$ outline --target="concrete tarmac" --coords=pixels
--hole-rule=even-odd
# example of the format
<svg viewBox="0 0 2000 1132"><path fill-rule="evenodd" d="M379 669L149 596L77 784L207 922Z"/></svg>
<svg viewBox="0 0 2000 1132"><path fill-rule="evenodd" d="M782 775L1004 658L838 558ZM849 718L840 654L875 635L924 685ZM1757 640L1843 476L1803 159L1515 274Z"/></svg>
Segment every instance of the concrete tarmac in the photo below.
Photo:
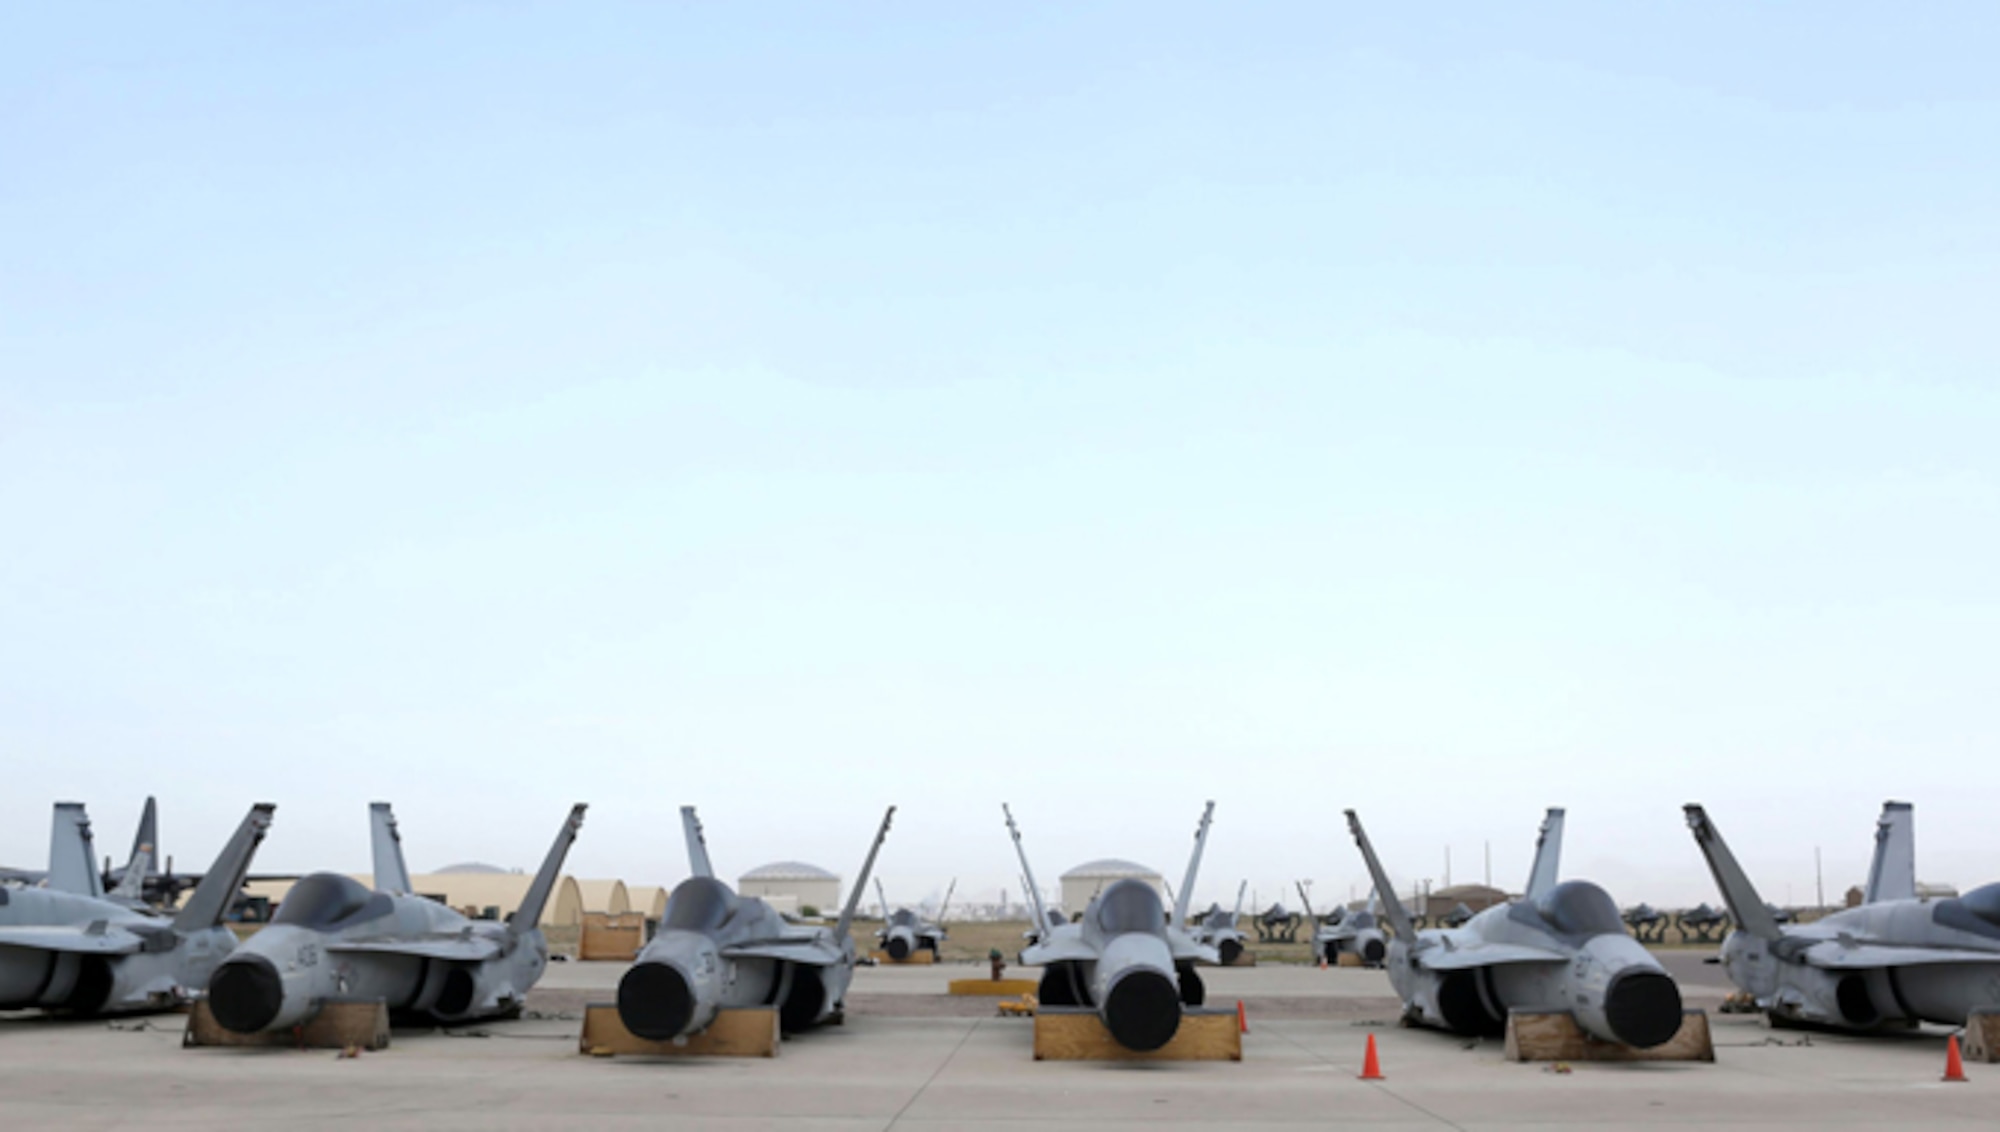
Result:
<svg viewBox="0 0 2000 1132"><path fill-rule="evenodd" d="M1968 1065L1971 1084L1943 1084L1944 1033L1869 1039L1767 1030L1757 1019L1716 1015L1717 1064L1575 1064L1570 1074L1503 1060L1500 1045L1387 1025L1391 1017L1271 1018L1252 1010L1243 1063L1036 1063L1031 1056L1031 1021L991 1016L922 1016L945 982L971 967L862 969L852 993L875 1003L908 1000L910 1015L870 1014L786 1042L777 1060L601 1059L578 1054L576 1018L536 1006L527 1019L448 1030L398 1030L391 1049L348 1060L323 1051L181 1049L178 1015L95 1023L0 1015L0 1128L159 1129L238 1127L374 1129L860 1129L1035 1128L1037 1132L1136 1127L1145 1124L1286 1129L1335 1126L1362 1129L1588 1127L1825 1129L1917 1125L1940 1128L1994 1128L2000 1106L2000 1066ZM1381 973L1265 967L1209 972L1212 1001L1308 999L1393 1004ZM615 964L560 964L536 993L605 1000L623 968ZM1377 1035L1387 1082L1358 1081L1365 1037Z"/></svg>

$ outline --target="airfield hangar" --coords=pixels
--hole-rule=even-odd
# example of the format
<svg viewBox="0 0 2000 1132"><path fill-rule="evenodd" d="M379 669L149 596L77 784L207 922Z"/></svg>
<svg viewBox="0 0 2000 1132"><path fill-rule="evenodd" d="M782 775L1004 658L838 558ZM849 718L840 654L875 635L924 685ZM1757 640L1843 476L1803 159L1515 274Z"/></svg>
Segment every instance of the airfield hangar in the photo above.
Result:
<svg viewBox="0 0 2000 1132"><path fill-rule="evenodd" d="M1138 879L1150 885L1164 897L1164 880L1157 871L1132 861L1114 858L1105 858L1086 862L1061 875L1061 907L1072 916L1082 912L1092 898L1114 881L1122 879Z"/></svg>
<svg viewBox="0 0 2000 1132"><path fill-rule="evenodd" d="M825 916L837 915L841 905L841 877L827 870L801 861L777 861L750 870L739 877L737 890L740 895L760 897L780 912L798 914L808 907Z"/></svg>

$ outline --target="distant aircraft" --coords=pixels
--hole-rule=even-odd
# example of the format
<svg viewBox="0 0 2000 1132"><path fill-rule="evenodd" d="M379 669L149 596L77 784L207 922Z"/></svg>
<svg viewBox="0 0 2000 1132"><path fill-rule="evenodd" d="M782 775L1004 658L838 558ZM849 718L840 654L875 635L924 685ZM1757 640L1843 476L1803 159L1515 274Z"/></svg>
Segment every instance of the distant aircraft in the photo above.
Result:
<svg viewBox="0 0 2000 1132"><path fill-rule="evenodd" d="M1238 928L1248 880L1240 882L1235 908L1226 912L1219 903L1213 904L1209 910L1197 916L1192 925L1193 936L1198 942L1215 948L1223 965L1233 964L1245 950L1245 937Z"/></svg>
<svg viewBox="0 0 2000 1132"><path fill-rule="evenodd" d="M782 1030L795 1033L822 1023L840 1021L857 958L850 928L896 808L888 807L835 927L792 925L763 900L739 895L715 876L694 806L681 809L692 874L671 892L657 933L618 984L617 1007L624 1026L637 1037L662 1041L700 1033L725 1009L776 1005Z"/></svg>
<svg viewBox="0 0 2000 1132"><path fill-rule="evenodd" d="M1095 1009L1116 1042L1141 1053L1165 1046L1179 1029L1183 1006L1201 1006L1206 991L1194 966L1220 962L1218 953L1183 929L1214 807L1210 801L1196 830L1194 851L1170 919L1157 891L1143 881L1129 877L1113 881L1092 899L1078 922L1058 924L1039 934L1020 956L1022 964L1046 967L1040 982L1039 1002L1047 1007L1081 1006ZM1044 908L1009 808L1003 804L1003 813L1021 860L1036 924L1054 924Z"/></svg>
<svg viewBox="0 0 2000 1132"><path fill-rule="evenodd" d="M270 824L274 806L261 803L250 810L185 905L170 920L106 898L91 843L88 820L81 803L58 803L55 808L46 888L0 889L0 1008L38 1007L88 1014L168 1008L210 984L212 974L237 943L222 921Z"/></svg>
<svg viewBox="0 0 2000 1132"><path fill-rule="evenodd" d="M891 913L879 876L875 881L885 916L884 926L877 934L883 949L893 961L904 961L917 951L926 950L935 956L947 933L942 925L955 885L955 878L948 888L935 921L926 921L918 910L899 908Z"/></svg>
<svg viewBox="0 0 2000 1132"><path fill-rule="evenodd" d="M1363 908L1351 911L1337 906L1322 919L1314 916L1302 884L1299 890L1309 921L1316 925L1312 939L1314 954L1329 963L1337 963L1342 954L1355 954L1364 967L1381 968L1387 955L1387 937L1379 923L1379 899L1371 892L1370 902Z"/></svg>
<svg viewBox="0 0 2000 1132"><path fill-rule="evenodd" d="M1518 902L1493 906L1473 916L1462 928L1415 930L1354 811L1346 811L1349 825L1395 934L1388 950L1388 971L1410 1021L1467 1035L1500 1036L1511 1009L1569 1012L1581 1028L1599 1039L1645 1049L1670 1041L1682 1024L1682 1003L1677 985L1653 956L1627 934L1616 905L1601 887L1583 880L1558 883L1564 810L1551 808L1545 820L1524 898Z"/></svg>
<svg viewBox="0 0 2000 1132"><path fill-rule="evenodd" d="M1858 1030L1924 1021L1961 1026L1972 1009L2000 1009L2000 884L1989 884L1954 898L1922 900L1915 896L1912 813L1908 804L1890 802L1878 822L1877 848L1870 872L1868 903L1831 913L1810 924L1782 927L1753 887L1704 809L1692 803L1683 810L1737 927L1723 941L1721 959L1730 979L1774 1019Z"/></svg>
<svg viewBox="0 0 2000 1132"><path fill-rule="evenodd" d="M0 883L12 883L27 886L45 886L79 895L102 897L121 888L131 894L130 879L136 874L142 882L154 881L160 876L155 867L158 862L157 808L155 798L148 796L135 832L132 850L125 864L114 868L107 858L103 873L96 873L93 861L86 861L82 870L71 868L58 878L52 878L49 870L0 867ZM183 882L164 900L153 900L154 904L172 903L171 896L199 881L199 876L181 878ZM150 889L142 887L134 896L142 899ZM86 876L86 872L98 877L94 883Z"/></svg>
<svg viewBox="0 0 2000 1132"><path fill-rule="evenodd" d="M237 1033L253 1033L287 1029L311 1019L328 998L382 1000L391 1010L421 1013L446 1022L519 1014L527 992L545 972L549 951L538 922L586 813L584 804L573 805L517 911L507 923L473 920L438 902L414 894L391 807L379 801L370 807L375 890L371 891L347 876L325 872L308 875L290 889L270 923L243 943L217 970L209 985L208 1004L218 1024Z"/></svg>

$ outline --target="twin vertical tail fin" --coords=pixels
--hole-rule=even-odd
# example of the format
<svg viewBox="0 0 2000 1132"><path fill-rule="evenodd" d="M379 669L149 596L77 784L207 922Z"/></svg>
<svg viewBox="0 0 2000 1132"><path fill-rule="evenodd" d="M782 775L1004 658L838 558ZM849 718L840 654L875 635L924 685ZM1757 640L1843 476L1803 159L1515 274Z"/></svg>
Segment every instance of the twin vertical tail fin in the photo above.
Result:
<svg viewBox="0 0 2000 1132"><path fill-rule="evenodd" d="M864 861L859 875L836 927L835 942L843 945L850 941L850 928L867 883L871 875L877 855L889 831L896 807L892 805L888 808Z"/></svg>
<svg viewBox="0 0 2000 1132"><path fill-rule="evenodd" d="M949 907L956 884L955 876L949 885L936 917L936 922L941 926L945 921L945 914Z"/></svg>
<svg viewBox="0 0 2000 1132"><path fill-rule="evenodd" d="M1014 842L1022 867L1023 881L1034 916L1035 932L1038 938L1048 931L1050 924L1037 886L1022 843L1021 837L1008 805L1003 802L1003 812L1009 832Z"/></svg>
<svg viewBox="0 0 2000 1132"><path fill-rule="evenodd" d="M141 844L136 847L117 886L108 894L113 899L129 903L143 902L145 881L151 867L153 848L152 844Z"/></svg>
<svg viewBox="0 0 2000 1132"><path fill-rule="evenodd" d="M1318 924L1318 919L1311 905L1307 891L1302 882L1295 882L1295 887L1299 895L1309 923ZM1240 886L1237 904L1237 916L1240 916L1241 905L1243 897L1243 890ZM1247 881L1243 883L1247 886Z"/></svg>
<svg viewBox="0 0 2000 1132"><path fill-rule="evenodd" d="M270 826L275 804L259 803L252 807L186 902L176 914L173 925L176 930L186 932L206 930L220 924L243 885L255 853Z"/></svg>
<svg viewBox="0 0 2000 1132"><path fill-rule="evenodd" d="M560 877L567 853L579 833L587 807L585 803L573 804L542 865L519 907L509 920L508 927L510 934L518 936L539 926L543 910Z"/></svg>
<svg viewBox="0 0 2000 1132"><path fill-rule="evenodd" d="M1185 923L1212 818L1215 803L1211 800L1207 802L1195 835L1195 842L1183 884L1175 900L1173 922L1177 925Z"/></svg>
<svg viewBox="0 0 2000 1132"><path fill-rule="evenodd" d="M129 877L143 852L148 859L147 864L139 871L142 881L160 860L156 800L153 796L147 796L127 864L123 872L124 877ZM121 880L120 891L125 887Z"/></svg>
<svg viewBox="0 0 2000 1132"><path fill-rule="evenodd" d="M887 900L885 890L878 876L874 881L882 910L883 918L886 920L889 914L889 905Z"/></svg>
<svg viewBox="0 0 2000 1132"><path fill-rule="evenodd" d="M1891 801L1885 803L1876 829L1876 845L1864 895L1864 904L1894 900L1912 900L1917 898L1914 862L1914 815L1911 803Z"/></svg>
<svg viewBox="0 0 2000 1132"><path fill-rule="evenodd" d="M1414 942L1416 935L1413 921L1395 893L1392 883L1377 856L1355 811L1348 809L1345 813L1352 834L1363 857L1385 916L1399 939Z"/></svg>
<svg viewBox="0 0 2000 1132"><path fill-rule="evenodd" d="M715 875L709 857L701 824L694 806L682 806L681 812L690 865L691 874L698 877L711 878Z"/></svg>
<svg viewBox="0 0 2000 1132"><path fill-rule="evenodd" d="M1699 804L1684 805L1686 818L1728 908L1738 927L1751 935L1768 940L1778 940L1782 934L1775 918L1736 861L1721 835Z"/></svg>
<svg viewBox="0 0 2000 1132"><path fill-rule="evenodd" d="M96 863L89 820L83 803L59 802L54 805L46 886L53 890L95 898L104 897L103 878Z"/></svg>
<svg viewBox="0 0 2000 1132"><path fill-rule="evenodd" d="M1527 900L1534 900L1559 884L1565 809L1553 806L1548 811L1540 828L1534 861L1524 894Z"/></svg>
<svg viewBox="0 0 2000 1132"><path fill-rule="evenodd" d="M401 848L399 831L390 804L386 802L376 802L370 804L371 834L374 875L374 886L377 890L393 894L412 894L413 888Z"/></svg>

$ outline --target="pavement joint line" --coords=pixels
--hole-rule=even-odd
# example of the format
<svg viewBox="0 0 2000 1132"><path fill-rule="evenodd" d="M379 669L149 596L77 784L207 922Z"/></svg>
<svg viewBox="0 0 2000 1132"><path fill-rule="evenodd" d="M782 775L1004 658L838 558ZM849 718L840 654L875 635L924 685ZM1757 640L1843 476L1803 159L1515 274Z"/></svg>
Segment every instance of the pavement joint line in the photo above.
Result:
<svg viewBox="0 0 2000 1132"><path fill-rule="evenodd" d="M952 1062L974 1034L987 1019L977 1018L966 1030L959 1041L884 1127L884 1132L888 1132L898 1124L944 1070Z"/></svg>
<svg viewBox="0 0 2000 1132"><path fill-rule="evenodd" d="M1367 1083L1419 1113L1457 1132L1466 1132L1463 1127L1426 1108L1417 1102L1397 1092L1384 1081L1372 1081ZM1279 1029L1272 1029L1273 1033L1294 1045L1312 1058L1338 1070L1339 1065L1330 1058L1323 1055Z"/></svg>

